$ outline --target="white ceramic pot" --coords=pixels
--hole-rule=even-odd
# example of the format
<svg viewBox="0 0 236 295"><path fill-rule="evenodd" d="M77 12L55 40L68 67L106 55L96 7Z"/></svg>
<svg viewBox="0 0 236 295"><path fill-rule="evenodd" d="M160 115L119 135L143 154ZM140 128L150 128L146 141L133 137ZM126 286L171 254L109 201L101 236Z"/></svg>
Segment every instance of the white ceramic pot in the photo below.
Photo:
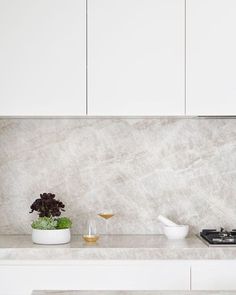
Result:
<svg viewBox="0 0 236 295"><path fill-rule="evenodd" d="M32 229L32 239L33 243L40 244L52 245L61 244L65 244L70 242L71 238L71 236L70 229L64 229L46 230Z"/></svg>

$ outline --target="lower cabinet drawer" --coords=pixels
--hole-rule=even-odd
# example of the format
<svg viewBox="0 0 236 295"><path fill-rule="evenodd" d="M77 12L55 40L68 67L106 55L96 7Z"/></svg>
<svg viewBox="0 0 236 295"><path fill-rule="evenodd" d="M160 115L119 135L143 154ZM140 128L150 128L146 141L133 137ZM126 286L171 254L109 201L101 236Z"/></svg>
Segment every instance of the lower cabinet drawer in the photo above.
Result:
<svg viewBox="0 0 236 295"><path fill-rule="evenodd" d="M225 261L196 261L192 263L191 272L191 282L192 290L236 290L236 261L229 261L223 260Z"/></svg>
<svg viewBox="0 0 236 295"><path fill-rule="evenodd" d="M123 290L190 290L190 267L187 262L175 261L169 261L121 262L113 262L88 263L69 264L39 265L4 265L0 266L0 295L30 295L32 290Z"/></svg>

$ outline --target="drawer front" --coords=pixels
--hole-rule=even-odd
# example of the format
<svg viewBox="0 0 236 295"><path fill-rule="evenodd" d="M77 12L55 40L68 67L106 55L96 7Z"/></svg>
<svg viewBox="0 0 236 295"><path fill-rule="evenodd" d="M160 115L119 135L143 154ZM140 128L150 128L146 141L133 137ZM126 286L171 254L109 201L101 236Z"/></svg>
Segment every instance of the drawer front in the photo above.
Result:
<svg viewBox="0 0 236 295"><path fill-rule="evenodd" d="M191 274L192 290L236 290L236 261L199 261L192 264Z"/></svg>
<svg viewBox="0 0 236 295"><path fill-rule="evenodd" d="M77 264L71 265L8 265L0 266L0 276L1 280L0 289L0 295L26 295L30 294L32 290L93 290L190 290L190 268L188 263L180 262L157 261L159 262L135 263L130 262L107 264L98 263L79 265Z"/></svg>

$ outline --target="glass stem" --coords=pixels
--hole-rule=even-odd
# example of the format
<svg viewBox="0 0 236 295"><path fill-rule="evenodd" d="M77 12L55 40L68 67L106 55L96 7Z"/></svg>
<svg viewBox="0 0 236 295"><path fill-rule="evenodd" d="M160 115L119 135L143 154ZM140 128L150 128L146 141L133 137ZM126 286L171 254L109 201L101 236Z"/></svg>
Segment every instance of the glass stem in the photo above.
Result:
<svg viewBox="0 0 236 295"><path fill-rule="evenodd" d="M108 219L106 219L106 235L108 235L109 226L108 225Z"/></svg>

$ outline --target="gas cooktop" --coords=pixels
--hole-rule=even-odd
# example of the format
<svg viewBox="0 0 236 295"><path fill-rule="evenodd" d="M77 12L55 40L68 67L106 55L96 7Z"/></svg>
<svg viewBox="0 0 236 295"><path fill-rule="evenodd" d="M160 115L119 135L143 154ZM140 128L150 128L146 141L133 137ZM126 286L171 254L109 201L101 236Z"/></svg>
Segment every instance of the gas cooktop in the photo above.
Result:
<svg viewBox="0 0 236 295"><path fill-rule="evenodd" d="M209 246L211 247L214 246L236 246L236 229L234 229L230 231L228 231L223 228L219 229L221 230L211 229L204 229L200 232L200 236L203 241Z"/></svg>

